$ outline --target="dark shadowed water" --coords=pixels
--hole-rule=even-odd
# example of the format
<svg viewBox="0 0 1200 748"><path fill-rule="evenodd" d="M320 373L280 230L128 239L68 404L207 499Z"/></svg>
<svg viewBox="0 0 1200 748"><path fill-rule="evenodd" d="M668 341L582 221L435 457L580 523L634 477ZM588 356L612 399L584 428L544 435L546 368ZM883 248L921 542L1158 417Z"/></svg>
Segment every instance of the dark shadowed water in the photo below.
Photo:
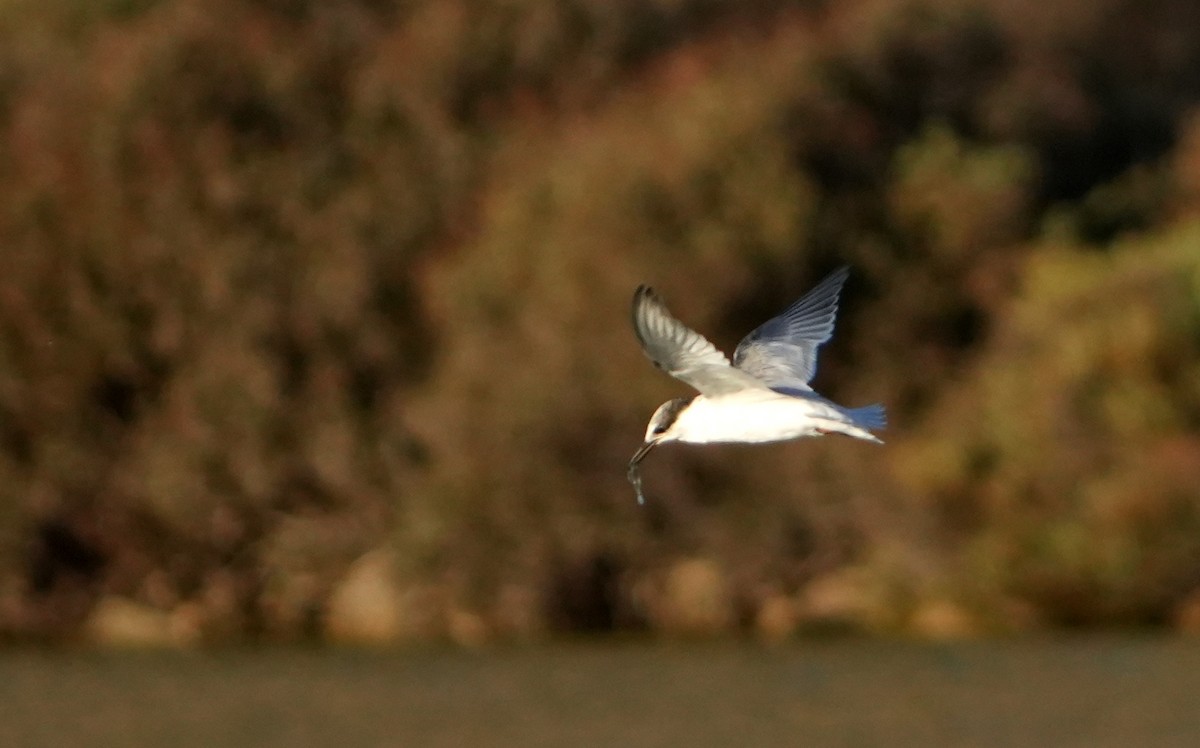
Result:
<svg viewBox="0 0 1200 748"><path fill-rule="evenodd" d="M478 652L444 651L397 652L258 650L206 653L8 652L0 655L0 746L288 746L620 746L625 747L794 746L1200 746L1200 640L1111 636L950 644L845 640L798 643L776 648L726 644L607 643L510 648Z"/></svg>

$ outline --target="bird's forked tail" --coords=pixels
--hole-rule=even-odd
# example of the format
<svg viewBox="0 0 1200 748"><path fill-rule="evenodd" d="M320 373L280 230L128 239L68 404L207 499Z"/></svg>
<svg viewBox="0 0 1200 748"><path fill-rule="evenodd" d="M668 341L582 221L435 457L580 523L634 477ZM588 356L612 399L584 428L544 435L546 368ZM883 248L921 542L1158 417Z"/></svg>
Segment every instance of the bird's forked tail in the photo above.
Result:
<svg viewBox="0 0 1200 748"><path fill-rule="evenodd" d="M886 428L887 424L885 409L880 403L856 408L843 408L844 414L858 427L871 430L882 430Z"/></svg>

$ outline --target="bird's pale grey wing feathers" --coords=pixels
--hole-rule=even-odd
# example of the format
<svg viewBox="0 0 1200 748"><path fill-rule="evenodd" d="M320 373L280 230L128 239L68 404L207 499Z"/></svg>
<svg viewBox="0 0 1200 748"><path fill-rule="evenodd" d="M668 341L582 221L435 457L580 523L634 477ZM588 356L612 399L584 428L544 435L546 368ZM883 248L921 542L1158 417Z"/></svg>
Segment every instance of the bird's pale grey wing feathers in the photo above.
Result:
<svg viewBox="0 0 1200 748"><path fill-rule="evenodd" d="M798 396L805 392L812 392L810 382L816 368L816 348L775 342L761 342L737 350L737 367L765 384L772 389L782 393Z"/></svg>
<svg viewBox="0 0 1200 748"><path fill-rule="evenodd" d="M705 395L716 395L766 386L757 379L731 366L727 357L705 338L676 319L667 309L661 298L649 286L641 285L635 292L632 305L632 320L635 333L644 351L657 367L690 385Z"/></svg>
<svg viewBox="0 0 1200 748"><path fill-rule="evenodd" d="M743 339L735 351L733 361L734 366L772 386L806 390L816 371L818 347L832 337L840 293L850 271L844 266L833 272L781 314L762 324Z"/></svg>

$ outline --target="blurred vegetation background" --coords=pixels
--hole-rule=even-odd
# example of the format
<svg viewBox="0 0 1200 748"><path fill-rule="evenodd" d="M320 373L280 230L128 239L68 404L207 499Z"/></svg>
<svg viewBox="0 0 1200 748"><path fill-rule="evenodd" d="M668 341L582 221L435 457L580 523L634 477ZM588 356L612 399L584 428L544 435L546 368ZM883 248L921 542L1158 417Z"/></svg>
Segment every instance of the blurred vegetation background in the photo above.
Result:
<svg viewBox="0 0 1200 748"><path fill-rule="evenodd" d="M0 0L0 640L194 643L232 641L482 642L608 631L787 636L812 629L962 635L1062 626L1200 626L1200 4L1173 0ZM892 423L885 448L833 439L753 448L665 448L645 464L649 506L637 507L623 469L656 405L684 390L645 361L627 325L628 297L639 282L654 283L681 317L727 348L841 262L853 266L834 341L824 349L817 388L847 406L884 401Z"/></svg>

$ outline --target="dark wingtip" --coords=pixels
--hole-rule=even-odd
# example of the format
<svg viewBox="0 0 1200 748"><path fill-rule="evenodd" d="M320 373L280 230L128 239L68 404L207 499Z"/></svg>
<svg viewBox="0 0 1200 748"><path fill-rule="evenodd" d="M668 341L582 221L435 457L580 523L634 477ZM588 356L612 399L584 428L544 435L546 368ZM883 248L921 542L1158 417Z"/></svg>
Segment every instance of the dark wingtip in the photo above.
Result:
<svg viewBox="0 0 1200 748"><path fill-rule="evenodd" d="M831 286L836 286L838 289L838 296L840 296L841 289L845 284L851 273L850 265L844 264L835 268L820 280L813 289Z"/></svg>
<svg viewBox="0 0 1200 748"><path fill-rule="evenodd" d="M850 265L844 264L837 267L828 274L818 285L828 283L843 286L848 279L851 273Z"/></svg>
<svg viewBox="0 0 1200 748"><path fill-rule="evenodd" d="M657 295L651 286L645 284L641 284L636 288L631 305L631 320L636 334L639 340L643 342L642 332L638 323L638 311L645 301L657 298Z"/></svg>

